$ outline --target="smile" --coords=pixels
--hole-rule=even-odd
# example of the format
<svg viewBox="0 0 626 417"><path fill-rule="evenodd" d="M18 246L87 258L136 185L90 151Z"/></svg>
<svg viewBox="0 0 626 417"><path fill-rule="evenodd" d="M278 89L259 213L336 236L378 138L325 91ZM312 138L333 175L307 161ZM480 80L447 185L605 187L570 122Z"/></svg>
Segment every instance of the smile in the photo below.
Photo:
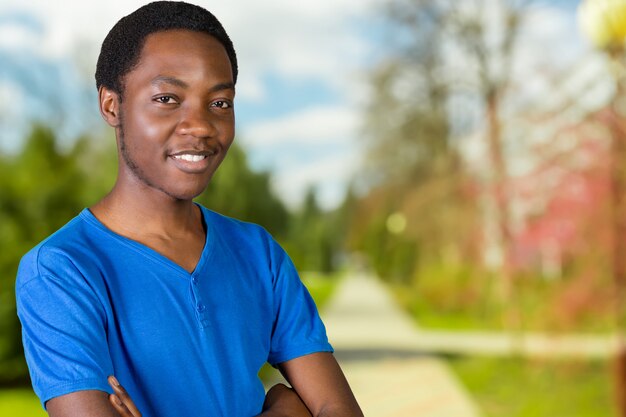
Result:
<svg viewBox="0 0 626 417"><path fill-rule="evenodd" d="M181 154L177 154L179 155L173 155L173 158L177 160L182 160L190 162L198 162L203 160L207 158L207 156L205 155L182 154Z"/></svg>
<svg viewBox="0 0 626 417"><path fill-rule="evenodd" d="M196 151L181 151L174 154L170 154L169 158L179 170L188 174L204 174L210 169L211 165L212 157L216 155L216 152L210 151L204 151L200 152Z"/></svg>

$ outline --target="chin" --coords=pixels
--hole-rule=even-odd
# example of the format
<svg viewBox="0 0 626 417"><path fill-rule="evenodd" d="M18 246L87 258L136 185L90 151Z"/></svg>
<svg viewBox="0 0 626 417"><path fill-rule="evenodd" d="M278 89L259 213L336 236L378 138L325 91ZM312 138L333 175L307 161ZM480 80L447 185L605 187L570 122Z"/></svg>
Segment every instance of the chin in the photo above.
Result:
<svg viewBox="0 0 626 417"><path fill-rule="evenodd" d="M192 200L201 195L205 188L204 188L200 190L186 191L179 191L171 192L167 193L169 196L177 200Z"/></svg>
<svg viewBox="0 0 626 417"><path fill-rule="evenodd" d="M208 181L206 184L197 184L193 186L182 188L178 187L177 189L172 189L171 188L169 192L165 190L163 191L167 194L173 198L179 200L192 200L202 194L206 189L208 185Z"/></svg>

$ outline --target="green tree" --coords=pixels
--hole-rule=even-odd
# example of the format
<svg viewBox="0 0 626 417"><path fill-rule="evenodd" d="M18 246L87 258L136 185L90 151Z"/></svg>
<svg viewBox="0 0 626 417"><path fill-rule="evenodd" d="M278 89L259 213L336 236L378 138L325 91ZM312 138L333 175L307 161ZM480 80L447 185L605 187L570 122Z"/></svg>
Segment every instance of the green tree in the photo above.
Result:
<svg viewBox="0 0 626 417"><path fill-rule="evenodd" d="M333 213L322 210L317 201L315 187L310 187L306 193L300 209L293 215L290 227L289 240L287 249L297 267L302 270L310 270L328 273L335 269L335 256L339 249L333 233Z"/></svg>
<svg viewBox="0 0 626 417"><path fill-rule="evenodd" d="M285 236L289 225L289 212L273 190L271 186L271 177L269 172L255 172L250 166L244 151L239 145L233 144L230 149L227 156L211 181L206 191L197 198L198 202L222 214L262 225L278 238Z"/></svg>

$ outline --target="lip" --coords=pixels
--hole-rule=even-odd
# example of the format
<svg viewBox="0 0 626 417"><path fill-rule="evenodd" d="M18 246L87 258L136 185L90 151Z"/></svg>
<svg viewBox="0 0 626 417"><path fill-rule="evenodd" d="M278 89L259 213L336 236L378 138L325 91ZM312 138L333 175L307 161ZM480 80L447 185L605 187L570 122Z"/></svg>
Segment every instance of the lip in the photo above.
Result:
<svg viewBox="0 0 626 417"><path fill-rule="evenodd" d="M180 151L175 153L168 155L168 159L180 170L186 173L191 174L200 174L206 172L210 165L212 157L215 155L215 152L205 151ZM197 155L204 156L204 159L197 161L189 161L182 159L177 159L176 156L183 155L185 154L192 155Z"/></svg>

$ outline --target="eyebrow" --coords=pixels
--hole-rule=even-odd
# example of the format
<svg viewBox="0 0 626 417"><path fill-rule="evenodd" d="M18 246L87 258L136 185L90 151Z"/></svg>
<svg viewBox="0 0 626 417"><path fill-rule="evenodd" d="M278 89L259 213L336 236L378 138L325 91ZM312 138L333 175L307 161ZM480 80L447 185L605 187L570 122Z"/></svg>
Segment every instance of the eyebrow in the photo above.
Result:
<svg viewBox="0 0 626 417"><path fill-rule="evenodd" d="M182 88L187 88L190 86L185 82L177 78L169 76L158 76L151 81L151 85L156 85L167 84ZM209 90L211 93L223 90L235 90L235 84L232 82L225 82L223 83L219 83L211 87Z"/></svg>
<svg viewBox="0 0 626 417"><path fill-rule="evenodd" d="M178 87L183 88L187 88L188 84L181 80L177 78L168 76L158 76L151 81L151 84L154 85L169 84Z"/></svg>
<svg viewBox="0 0 626 417"><path fill-rule="evenodd" d="M221 83L217 84L210 88L209 92L215 92L225 90L235 90L235 84L232 82L224 82L226 83Z"/></svg>

